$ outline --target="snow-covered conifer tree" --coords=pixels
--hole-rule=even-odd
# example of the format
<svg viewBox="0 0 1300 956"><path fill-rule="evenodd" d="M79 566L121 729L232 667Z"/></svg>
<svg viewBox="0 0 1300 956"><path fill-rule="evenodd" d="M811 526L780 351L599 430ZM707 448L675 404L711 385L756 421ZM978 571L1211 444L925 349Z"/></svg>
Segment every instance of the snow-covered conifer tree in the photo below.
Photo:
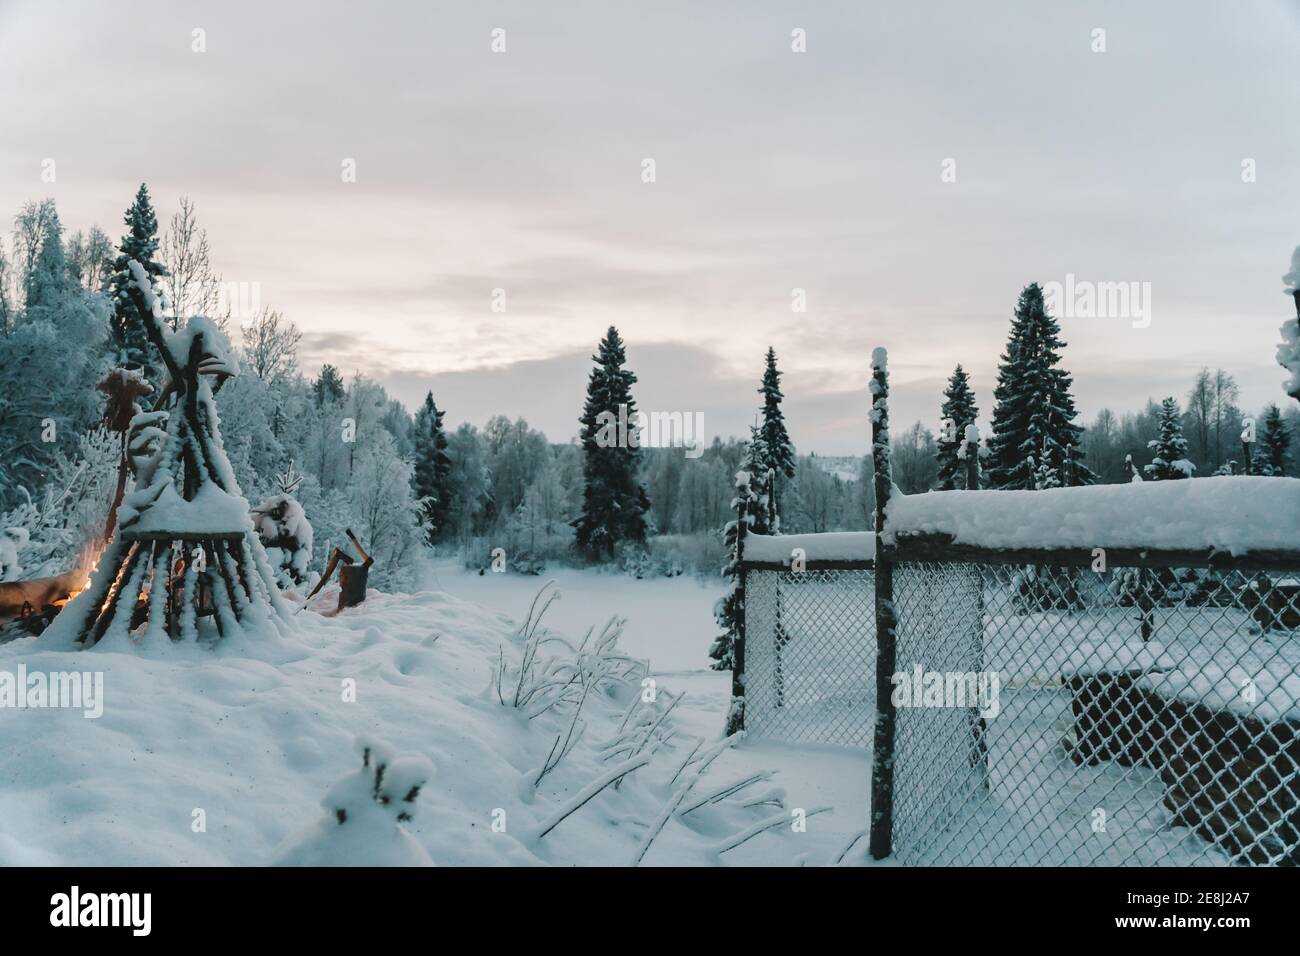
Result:
<svg viewBox="0 0 1300 956"><path fill-rule="evenodd" d="M424 500L423 513L424 532L427 543L433 544L442 539L447 532L451 507L451 487L449 478L452 464L447 452L448 440L443 427L444 411L437 408L430 391L414 418L411 435L414 460L413 489L416 497Z"/></svg>
<svg viewBox="0 0 1300 956"><path fill-rule="evenodd" d="M736 516L724 526L723 535L726 553L722 574L728 585L726 593L715 603L714 614L717 624L724 630L713 641L708 654L714 663L709 666L716 670L732 670L735 664L734 652L736 639L740 630L743 611L743 597L740 587L740 564L737 547L742 514L746 530L750 530L760 510L759 499L752 486L752 477L749 472L742 470L735 475L735 495L731 503L731 510ZM728 734L732 730L729 717Z"/></svg>
<svg viewBox="0 0 1300 956"><path fill-rule="evenodd" d="M979 413L966 371L959 363L954 369L944 393L944 400L941 407L941 418L944 423L945 433L940 436L936 457L938 464L938 490L951 490L965 487L966 465L962 454L966 441L967 426L974 424Z"/></svg>
<svg viewBox="0 0 1300 956"><path fill-rule="evenodd" d="M1181 411L1177 402L1173 397L1167 397L1161 403L1158 421L1159 436L1147 443L1153 454L1153 460L1143 468L1149 480L1169 480L1191 477L1195 467L1187 458L1187 442L1183 435Z"/></svg>
<svg viewBox="0 0 1300 956"><path fill-rule="evenodd" d="M1252 473L1261 475L1285 476L1290 440L1290 435L1277 404L1270 404L1265 411L1252 461Z"/></svg>
<svg viewBox="0 0 1300 956"><path fill-rule="evenodd" d="M108 287L113 313L111 324L113 345L117 352L117 362L127 368L144 369L151 383L158 383L158 371L153 365L146 332L128 291L134 279L128 264L135 259L151 279L167 275L167 271L157 258L159 244L157 219L146 184L142 183L133 202L124 215L127 231L123 236Z"/></svg>
<svg viewBox="0 0 1300 956"><path fill-rule="evenodd" d="M573 522L577 548L588 558L610 560L622 542L642 543L646 536L646 513L649 509L649 502L638 476L639 448L631 430L636 419L636 409L630 388L637 380L634 373L624 367L626 359L623 340L614 326L610 326L593 359L597 363L590 373L586 402L581 420L580 438L584 454L584 484L582 512Z"/></svg>
<svg viewBox="0 0 1300 956"><path fill-rule="evenodd" d="M1001 356L993 416L993 434L989 444L988 473L992 488L1031 489L1036 486L1035 469L1044 465L1053 470L1062 486L1091 484L1096 476L1083 464L1080 443L1082 427L1075 423L1077 413L1071 392L1072 376L1059 366L1062 342L1058 321L1047 313L1041 288L1034 282L1022 291L1017 302L1006 352ZM1029 465L1030 457L1037 457L1038 465Z"/></svg>
<svg viewBox="0 0 1300 956"><path fill-rule="evenodd" d="M778 370L774 349L769 347L765 359L765 368L759 392L763 397L761 430L768 457L768 467L761 473L751 476L753 481L760 482L762 475L771 470L773 475L768 492L768 522L771 533L780 533L779 484L795 476L796 460L795 449L787 432L781 407L783 396L780 387L781 374Z"/></svg>

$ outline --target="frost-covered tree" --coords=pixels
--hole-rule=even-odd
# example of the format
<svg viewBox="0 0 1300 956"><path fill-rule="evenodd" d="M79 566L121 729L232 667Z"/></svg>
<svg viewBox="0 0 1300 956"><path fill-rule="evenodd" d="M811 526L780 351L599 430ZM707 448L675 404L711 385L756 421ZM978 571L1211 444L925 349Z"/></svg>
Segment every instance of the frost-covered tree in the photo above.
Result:
<svg viewBox="0 0 1300 956"><path fill-rule="evenodd" d="M768 492L769 523L772 533L780 533L780 483L794 478L796 466L796 454L785 425L781 404L784 396L780 388L781 374L778 370L774 349L769 347L765 359L765 368L759 392L763 397L761 430L768 456L768 469L774 473ZM761 480L761 473L754 480Z"/></svg>
<svg viewBox="0 0 1300 956"><path fill-rule="evenodd" d="M229 302L223 302L221 292L222 280L211 265L211 250L206 231L198 225L194 204L188 196L179 198L179 209L172 217L161 243L161 259L168 273L167 290L171 307L168 322L175 329L178 321L196 313L212 318L223 330L228 324L231 313Z"/></svg>
<svg viewBox="0 0 1300 956"><path fill-rule="evenodd" d="M129 369L143 369L151 382L157 382L158 374L143 324L128 293L133 278L127 264L133 260L139 263L151 279L167 276L167 269L158 259L157 219L147 186L142 183L124 217L127 230L120 242L119 250L107 288L112 306L111 333L117 364Z"/></svg>
<svg viewBox="0 0 1300 956"><path fill-rule="evenodd" d="M86 233L79 231L68 239L66 252L69 274L88 292L100 291L111 277L115 255L111 239L97 226L92 226Z"/></svg>
<svg viewBox="0 0 1300 956"><path fill-rule="evenodd" d="M16 316L10 291L11 279L11 266L5 255L2 241L0 241L0 336L8 335L12 330L15 323Z"/></svg>
<svg viewBox="0 0 1300 956"><path fill-rule="evenodd" d="M993 434L989 444L988 473L992 488L1032 489L1037 485L1035 469L1044 466L1054 471L1063 486L1091 484L1096 476L1083 464L1080 443L1082 427L1075 423L1077 413L1071 392L1072 376L1059 366L1062 342L1058 322L1047 312L1041 288L1034 282L1021 291L1015 310L1008 346L1000 361L993 416ZM1030 457L1036 457L1038 465L1030 465Z"/></svg>
<svg viewBox="0 0 1300 956"><path fill-rule="evenodd" d="M53 221L57 219L54 199L48 198L43 200L26 202L14 219L12 242L13 255L12 266L14 287L19 296L16 308L21 309L25 304L24 297L38 258Z"/></svg>
<svg viewBox="0 0 1300 956"><path fill-rule="evenodd" d="M216 397L225 447L241 489L254 500L273 491L273 479L289 459L290 452L275 431L274 422L283 414L286 398L255 375L244 374L228 380ZM331 438L337 443L339 433L336 427Z"/></svg>
<svg viewBox="0 0 1300 956"><path fill-rule="evenodd" d="M907 429L894 434L891 455L895 485L906 494L921 493L932 489L936 480L937 464L937 446L932 432L919 421Z"/></svg>
<svg viewBox="0 0 1300 956"><path fill-rule="evenodd" d="M443 427L444 411L437 408L430 391L415 416L411 435L414 459L413 485L416 496L426 501L423 518L424 531L427 543L433 544L443 539L448 530L448 519L451 509L451 487L449 479L452 465L447 452L448 440Z"/></svg>
<svg viewBox="0 0 1300 956"><path fill-rule="evenodd" d="M630 433L620 434L619 423L626 423L630 431L637 417L631 387L637 380L635 374L626 368L624 344L616 328L610 326L593 359L597 366L590 371L586 401L581 419L580 439L584 454L584 487L582 512L574 521L576 546L587 558L610 560L622 542L643 543L646 536L646 514L650 504L639 479L639 450Z"/></svg>
<svg viewBox="0 0 1300 956"><path fill-rule="evenodd" d="M1171 480L1191 477L1196 467L1187 459L1187 442L1183 435L1182 414L1177 401L1172 397L1167 397L1161 402L1158 424L1158 436L1147 443L1153 455L1152 461L1143 468L1148 480Z"/></svg>
<svg viewBox="0 0 1300 956"><path fill-rule="evenodd" d="M951 375L944 393L944 400L941 406L941 419L944 425L944 432L939 438L936 455L938 467L937 480L937 490L951 490L965 487L966 463L957 457L965 442L966 426L974 424L978 415L978 409L967 373L959 363Z"/></svg>
<svg viewBox="0 0 1300 956"><path fill-rule="evenodd" d="M62 229L57 212L51 204L43 223L45 230L31 267L24 279L25 319L29 321L50 316L52 312L62 308L72 293L73 278L70 274L63 244Z"/></svg>
<svg viewBox="0 0 1300 956"><path fill-rule="evenodd" d="M59 219L51 202L40 216L41 237L25 236L24 242L36 244L24 252L24 308L7 335L0 337L0 509L14 505L22 487L36 493L58 453L72 453L78 434L93 425L98 413L95 386L103 367L100 351L107 319L107 305L102 296L87 293L68 276Z"/></svg>
<svg viewBox="0 0 1300 956"><path fill-rule="evenodd" d="M386 430L380 429L357 455L354 468L346 489L353 521L351 526L376 561L370 572L372 580L381 587L410 587L414 582L414 561L422 539L420 524L424 503L412 493L413 465L398 454L392 437ZM340 535L335 540L340 543L344 537Z"/></svg>
<svg viewBox="0 0 1300 956"><path fill-rule="evenodd" d="M454 534L463 548L480 529L491 489L486 446L481 434L472 424L464 423L448 436L447 454L451 465L448 473L449 497L449 509L446 528L448 534Z"/></svg>

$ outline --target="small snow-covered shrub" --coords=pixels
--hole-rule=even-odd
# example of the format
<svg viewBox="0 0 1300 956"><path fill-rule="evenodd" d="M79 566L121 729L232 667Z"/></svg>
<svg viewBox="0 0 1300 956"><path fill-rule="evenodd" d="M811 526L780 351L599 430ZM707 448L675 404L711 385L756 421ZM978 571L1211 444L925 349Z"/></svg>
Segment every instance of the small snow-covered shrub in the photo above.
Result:
<svg viewBox="0 0 1300 956"><path fill-rule="evenodd" d="M281 588L310 583L310 567L313 550L313 529L300 503L288 493L280 493L270 497L253 510L254 524Z"/></svg>
<svg viewBox="0 0 1300 956"><path fill-rule="evenodd" d="M105 429L97 428L79 436L75 455L57 453L39 498L33 498L24 487L17 489L22 502L8 512L0 514L0 529L13 528L23 529L23 534L9 536L15 550L12 568L21 565L22 571L5 571L16 575L5 580L51 576L67 571L76 565L86 544L101 538L116 482L120 449L117 438Z"/></svg>
<svg viewBox="0 0 1300 956"><path fill-rule="evenodd" d="M621 571L626 574L639 580L651 575L652 562L649 554L644 544L637 542L622 542L618 549L618 560Z"/></svg>
<svg viewBox="0 0 1300 956"><path fill-rule="evenodd" d="M275 853L272 863L283 866L434 866L427 852L401 825L412 819L419 793L434 771L431 763L422 757L402 757L394 759L392 748L378 740L363 737L356 740L355 747L362 759L361 769L332 785L321 804L327 814L313 826L286 841Z"/></svg>
<svg viewBox="0 0 1300 956"><path fill-rule="evenodd" d="M30 536L26 528L20 527L7 527L0 530L0 581L15 581L20 579L22 574L22 566L19 560L19 550L28 544Z"/></svg>

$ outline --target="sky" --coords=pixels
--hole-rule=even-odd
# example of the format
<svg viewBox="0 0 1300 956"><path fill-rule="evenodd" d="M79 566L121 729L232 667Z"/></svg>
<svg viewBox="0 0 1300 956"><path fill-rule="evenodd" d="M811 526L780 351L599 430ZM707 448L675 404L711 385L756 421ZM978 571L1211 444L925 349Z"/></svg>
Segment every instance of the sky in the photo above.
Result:
<svg viewBox="0 0 1300 956"><path fill-rule="evenodd" d="M0 217L52 195L69 232L96 224L118 239L123 212L144 180L165 223L183 195L193 199L219 271L299 326L304 369L326 362L377 378L412 409L431 389L449 424L520 415L557 442L576 435L591 353L611 322L621 330L643 410L703 412L706 435L744 435L754 418L765 349L778 353L791 435L800 452L862 454L869 446L867 382L872 347L889 348L896 425L921 420L937 431L942 387L958 361L971 373L985 423L1015 298L1026 283L1123 284L1135 293L1128 309L1092 310L1078 297L1060 317L1082 419L1187 391L1196 368L1221 366L1236 375L1247 410L1287 400L1274 358L1279 326L1294 310L1280 283L1300 234L1300 0L1106 2L828 2L284 3L0 1Z"/></svg>

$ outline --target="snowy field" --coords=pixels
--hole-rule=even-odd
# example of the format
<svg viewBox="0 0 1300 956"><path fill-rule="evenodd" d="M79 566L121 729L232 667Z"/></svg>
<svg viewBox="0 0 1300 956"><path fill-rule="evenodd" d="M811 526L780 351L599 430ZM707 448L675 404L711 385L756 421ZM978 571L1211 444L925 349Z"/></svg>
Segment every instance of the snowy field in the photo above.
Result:
<svg viewBox="0 0 1300 956"><path fill-rule="evenodd" d="M702 767L723 723L729 677L706 669L713 603L722 587L685 578L646 581L574 571L556 573L563 597L549 607L542 625L575 645L615 613L629 618L620 645L631 658L646 658L658 694L643 702L639 670L628 687L601 683L588 697L571 738L572 708L528 709L511 705L524 642L517 633L542 578L470 574L449 565L430 568L430 586L412 595L373 595L363 606L333 616L327 590L285 635L239 635L208 648L189 643L107 641L87 652L60 652L28 638L0 646L0 672L102 671L105 707L97 720L72 709L0 710L0 864L147 865L253 865L307 859L349 864L431 861L440 865L630 864L653 832L644 865L813 865L833 862L868 821L869 761L863 753L746 741ZM427 759L435 769L413 804L409 846L381 823L374 832L335 825L321 805L354 787L361 762L353 747L358 736L383 740L409 771ZM592 661L549 639L540 646L563 667L590 666ZM628 774L584 803L588 787L629 766ZM571 741L563 758L541 775L558 738ZM791 826L798 809L808 813L803 833ZM862 863L865 840L845 859ZM765 826L770 827L730 850L728 845ZM492 680L504 665L501 690Z"/></svg>

